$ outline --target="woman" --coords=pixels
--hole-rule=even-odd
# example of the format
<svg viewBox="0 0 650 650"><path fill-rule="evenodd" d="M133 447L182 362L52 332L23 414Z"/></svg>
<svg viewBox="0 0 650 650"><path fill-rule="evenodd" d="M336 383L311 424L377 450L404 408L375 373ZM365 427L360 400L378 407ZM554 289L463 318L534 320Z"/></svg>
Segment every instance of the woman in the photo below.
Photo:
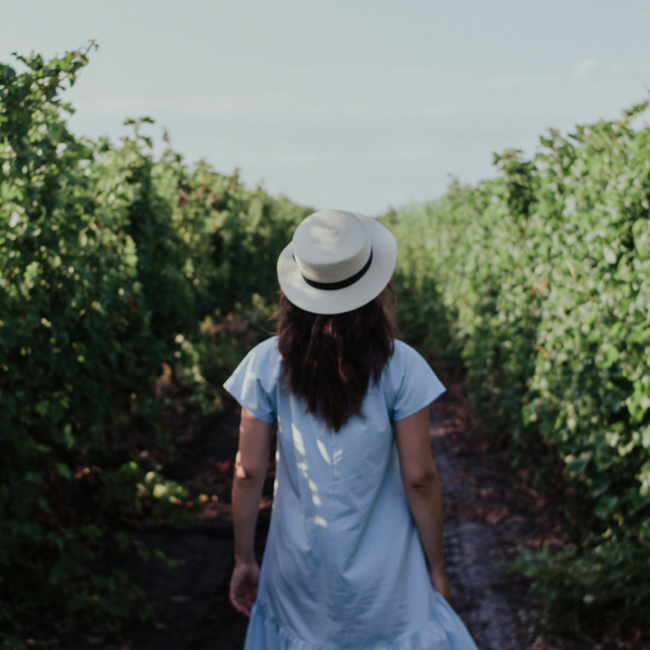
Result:
<svg viewBox="0 0 650 650"><path fill-rule="evenodd" d="M260 344L250 352L224 386L243 407L233 489L235 561L230 594L233 606L250 617L245 649L304 650L386 648L393 650L477 650L470 636L447 602L452 597L444 570L441 487L430 450L428 407L445 389L421 356L395 337L395 326L384 303L386 290L396 264L396 239L378 222L360 214L330 210L315 213L302 222L278 260L278 276L282 292L278 335ZM253 553L254 530L275 422L277 426L277 476L272 517L261 573Z"/></svg>

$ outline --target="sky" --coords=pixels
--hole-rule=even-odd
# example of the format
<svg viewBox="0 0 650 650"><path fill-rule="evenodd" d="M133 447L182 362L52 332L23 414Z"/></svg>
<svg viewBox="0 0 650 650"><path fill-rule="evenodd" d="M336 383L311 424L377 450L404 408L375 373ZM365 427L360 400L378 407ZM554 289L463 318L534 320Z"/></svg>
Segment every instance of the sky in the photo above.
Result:
<svg viewBox="0 0 650 650"><path fill-rule="evenodd" d="M190 164L204 158L218 171L229 175L238 167L244 182L316 209L339 208L377 216L390 208L442 196L452 176L470 184L495 175L491 154L515 147L530 157L539 147L539 139L550 127L569 134L575 125L619 117L623 109L650 96L650 4L645 0L444 0L0 0L0 62L12 64L12 51L24 54L34 51L47 57L86 45L93 38L99 46L66 98L77 109L70 121L72 132L92 137L108 136L116 141L128 132L123 120L150 115L156 123L144 129L161 147L163 130L168 130L172 145Z"/></svg>

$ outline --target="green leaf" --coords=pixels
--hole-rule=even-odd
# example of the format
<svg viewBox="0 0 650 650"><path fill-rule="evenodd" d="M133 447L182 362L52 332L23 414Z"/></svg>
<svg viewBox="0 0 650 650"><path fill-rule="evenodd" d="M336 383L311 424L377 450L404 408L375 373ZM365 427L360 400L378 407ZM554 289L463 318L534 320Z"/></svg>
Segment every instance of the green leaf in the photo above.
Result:
<svg viewBox="0 0 650 650"><path fill-rule="evenodd" d="M609 496L604 496L599 499L594 510L595 514L602 520L608 520L615 510L619 502L619 498L610 494Z"/></svg>
<svg viewBox="0 0 650 650"><path fill-rule="evenodd" d="M46 416L48 413L50 404L48 400L44 400L36 404L35 409L38 414L42 416Z"/></svg>

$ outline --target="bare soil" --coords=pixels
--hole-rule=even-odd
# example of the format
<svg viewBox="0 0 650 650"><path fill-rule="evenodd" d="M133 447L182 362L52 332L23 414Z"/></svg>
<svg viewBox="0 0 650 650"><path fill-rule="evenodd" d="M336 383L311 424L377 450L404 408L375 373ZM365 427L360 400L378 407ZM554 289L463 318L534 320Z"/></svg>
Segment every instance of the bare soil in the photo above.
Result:
<svg viewBox="0 0 650 650"><path fill-rule="evenodd" d="M445 508L445 551L447 571L453 591L453 606L467 626L480 650L549 650L561 647L565 650L593 650L594 645L583 640L564 639L555 646L547 645L538 634L539 621L534 602L527 596L527 585L524 579L510 568L522 546L539 547L543 544L563 544L563 504L556 498L538 493L526 483L526 472L513 469L513 453L510 449L494 450L476 429L460 387L445 370L444 366L435 370L444 377L449 391L432 405L430 416L433 455L441 478Z"/></svg>

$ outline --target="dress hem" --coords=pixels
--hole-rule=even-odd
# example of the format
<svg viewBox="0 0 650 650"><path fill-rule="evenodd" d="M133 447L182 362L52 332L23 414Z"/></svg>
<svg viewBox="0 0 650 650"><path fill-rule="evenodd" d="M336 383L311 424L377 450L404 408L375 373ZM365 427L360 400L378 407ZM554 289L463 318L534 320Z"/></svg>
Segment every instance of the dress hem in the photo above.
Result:
<svg viewBox="0 0 650 650"><path fill-rule="evenodd" d="M389 641L366 646L362 645L357 641L345 640L344 645L328 645L311 642L299 636L293 631L281 625L274 614L264 602L258 599L253 608L246 637L245 650L342 650L353 646L357 650L478 650L463 623L444 598L432 589L433 595L432 599L431 618L425 623L414 631Z"/></svg>

